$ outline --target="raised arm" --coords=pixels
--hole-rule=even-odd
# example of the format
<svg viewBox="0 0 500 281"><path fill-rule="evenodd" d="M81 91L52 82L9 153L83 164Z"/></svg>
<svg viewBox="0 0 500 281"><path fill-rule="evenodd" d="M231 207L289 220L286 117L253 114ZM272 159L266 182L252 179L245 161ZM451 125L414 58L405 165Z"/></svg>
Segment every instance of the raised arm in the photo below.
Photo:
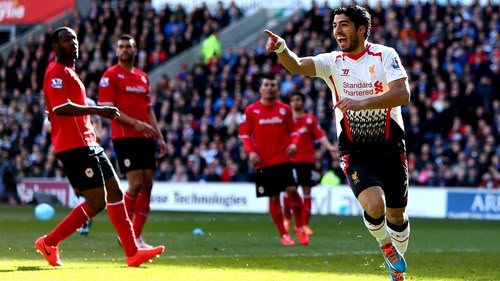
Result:
<svg viewBox="0 0 500 281"><path fill-rule="evenodd" d="M300 58L292 51L288 49L286 45L285 40L267 29L265 29L264 32L268 37L266 45L266 50L269 52L276 52L281 63L291 74L299 74L307 76L316 76L316 71L315 66L313 61L310 57L306 57Z"/></svg>

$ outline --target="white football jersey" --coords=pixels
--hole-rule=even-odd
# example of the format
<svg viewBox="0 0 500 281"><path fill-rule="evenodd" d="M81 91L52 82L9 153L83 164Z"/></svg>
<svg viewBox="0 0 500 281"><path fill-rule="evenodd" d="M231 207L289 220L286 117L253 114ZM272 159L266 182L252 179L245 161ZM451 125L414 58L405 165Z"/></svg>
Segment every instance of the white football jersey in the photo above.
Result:
<svg viewBox="0 0 500 281"><path fill-rule="evenodd" d="M369 43L365 51L355 56L339 51L325 53L312 57L316 70L316 76L321 78L326 82L332 93L333 104L344 98L349 98L359 100L365 99L384 94L389 90L388 83L401 78L407 78L406 72L400 61L399 57L394 49L383 45ZM345 114L340 110L336 108L335 113L339 147L341 153L358 152L375 152L404 151L404 125L401 113L401 106L383 109L367 109L359 111L349 111Z"/></svg>

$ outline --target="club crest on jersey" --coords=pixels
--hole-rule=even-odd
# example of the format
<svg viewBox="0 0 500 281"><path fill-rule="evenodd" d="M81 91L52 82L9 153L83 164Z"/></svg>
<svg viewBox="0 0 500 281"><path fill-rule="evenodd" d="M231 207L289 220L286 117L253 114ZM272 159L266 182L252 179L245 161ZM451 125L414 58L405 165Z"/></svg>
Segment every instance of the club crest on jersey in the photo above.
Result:
<svg viewBox="0 0 500 281"><path fill-rule="evenodd" d="M103 77L100 81L99 85L102 87L108 87L109 85L109 78L107 77Z"/></svg>
<svg viewBox="0 0 500 281"><path fill-rule="evenodd" d="M124 160L124 164L126 167L130 167L131 163L130 158L129 160L128 158Z"/></svg>
<svg viewBox="0 0 500 281"><path fill-rule="evenodd" d="M281 108L280 107L279 112L281 115L285 115L286 113L286 112L285 108Z"/></svg>
<svg viewBox="0 0 500 281"><path fill-rule="evenodd" d="M63 80L60 78L54 78L51 80L51 84L52 88L54 88L59 89L63 87Z"/></svg>
<svg viewBox="0 0 500 281"><path fill-rule="evenodd" d="M369 66L369 72L371 75L375 75L375 65L371 65L373 66Z"/></svg>
<svg viewBox="0 0 500 281"><path fill-rule="evenodd" d="M307 118L306 121L307 124L312 124L312 122L313 122L311 118Z"/></svg>
<svg viewBox="0 0 500 281"><path fill-rule="evenodd" d="M400 69L400 66L398 61L397 58L393 58L392 67L395 69Z"/></svg>
<svg viewBox="0 0 500 281"><path fill-rule="evenodd" d="M88 178L92 178L94 174L93 169L91 168L86 168L85 170L85 174Z"/></svg>

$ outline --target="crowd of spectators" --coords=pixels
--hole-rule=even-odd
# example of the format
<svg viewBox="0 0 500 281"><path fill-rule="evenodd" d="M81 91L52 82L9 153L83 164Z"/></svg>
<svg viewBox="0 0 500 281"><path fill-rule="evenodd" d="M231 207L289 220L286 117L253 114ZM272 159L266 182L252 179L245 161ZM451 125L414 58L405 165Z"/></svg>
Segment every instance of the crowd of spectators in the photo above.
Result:
<svg viewBox="0 0 500 281"><path fill-rule="evenodd" d="M500 6L492 2L482 6L475 2L469 5L440 5L435 2L408 1L408 3L370 6L373 19L373 28L370 41L391 46L397 50L409 75L412 96L410 105L402 107L406 123L410 181L412 186L431 186L499 188L500 181ZM258 98L258 80L260 73L274 72L280 81L282 98L286 101L289 93L297 89L307 94L307 110L317 116L330 139L335 140L336 134L330 91L323 82L313 78L291 75L276 61L276 55L265 53L265 36L252 50L226 48L207 64L202 57L192 66L184 65L176 77L165 77L156 85L152 85L155 112L168 146L168 154L159 160L155 180L173 182L194 181L239 182L252 180L253 170L237 137L238 125L244 108ZM181 4L155 11L149 1L134 1L128 6L123 0L115 7L108 2L92 1L92 10L86 15L75 14L65 24L77 30L80 43L80 55L76 67L90 98L97 100L99 79L102 73L114 60L112 44L123 31L136 37L140 49L136 66L147 71L195 44L200 43L213 32L233 23L244 15L234 3L225 8L221 1L213 13L205 4L191 11L186 11ZM45 34L30 38L26 46L17 45L7 58L0 57L0 145L21 177L64 177L51 148L49 135L44 131L44 105L42 86L45 65L54 58L48 38L52 28ZM332 35L332 9L326 4L320 5L312 0L312 8L293 15L282 35L288 46L301 56L331 51L337 47ZM327 152L318 147L316 169L319 176L333 170L341 183L345 182L337 157L331 157ZM105 121L100 134L103 146L113 161L114 155L108 125Z"/></svg>

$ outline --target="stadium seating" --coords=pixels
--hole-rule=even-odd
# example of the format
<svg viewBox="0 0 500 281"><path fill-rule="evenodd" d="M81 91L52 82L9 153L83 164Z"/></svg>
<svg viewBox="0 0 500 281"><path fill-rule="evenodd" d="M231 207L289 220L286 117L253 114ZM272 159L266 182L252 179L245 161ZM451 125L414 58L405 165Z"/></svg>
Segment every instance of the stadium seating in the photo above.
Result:
<svg viewBox="0 0 500 281"><path fill-rule="evenodd" d="M500 5L439 5L435 3L411 1L405 5L397 3L370 7L373 17L372 41L392 46L398 51L409 75L412 95L410 105L403 108L406 123L410 181L411 185L431 186L499 188L500 183ZM244 107L258 98L256 83L259 73L273 71L289 88L297 88L308 95L308 110L316 115L330 138L335 140L335 128L329 91L322 82L312 78L289 75L276 60L276 55L263 52L264 36L251 48L223 45L222 55L214 57L206 64L199 58L190 63L178 63L177 75L158 75L152 87L155 111L168 145L168 154L159 160L156 180L171 181L252 181L253 171L237 138L237 129ZM226 33L229 25L235 24L230 11L239 10L236 6L218 8L216 13L203 6L187 12L180 6L158 10L134 0L134 7L123 5L113 7L104 5L96 14L76 15L66 23L78 31L81 48L77 69L87 88L89 97L97 99L97 82L105 68L113 63L112 41L124 30L137 38L140 50L137 60L138 67L150 71L182 55L183 51L200 44L214 29ZM47 38L53 27L49 27L47 32L31 38L26 45L13 49L8 56L0 57L0 145L9 151L8 157L17 169L20 177L64 177L54 157L47 133L43 131L43 97L41 90L45 66L53 58ZM313 3L312 7L285 18L288 23L281 34L287 41L287 45L303 57L335 49L331 26L333 16L330 8ZM316 168L320 175L332 170L344 181L338 162L319 147ZM113 160L113 151L108 132L103 132L103 145ZM260 27L255 27L255 34L263 33ZM240 19L244 12L240 10L235 16Z"/></svg>

